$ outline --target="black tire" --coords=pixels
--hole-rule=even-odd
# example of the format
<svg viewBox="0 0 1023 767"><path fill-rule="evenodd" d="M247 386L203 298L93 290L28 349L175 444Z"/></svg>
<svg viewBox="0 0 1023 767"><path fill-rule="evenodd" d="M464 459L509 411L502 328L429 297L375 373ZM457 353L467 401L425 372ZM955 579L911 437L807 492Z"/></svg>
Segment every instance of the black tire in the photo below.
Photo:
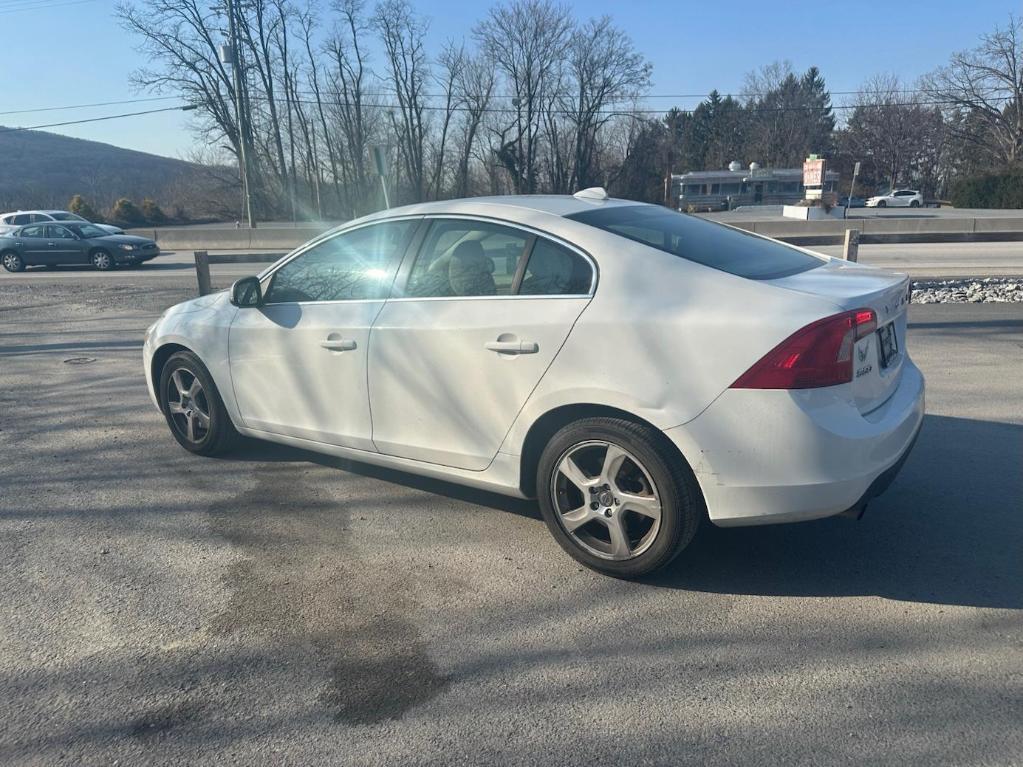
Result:
<svg viewBox="0 0 1023 767"><path fill-rule="evenodd" d="M916 208L920 207L920 202L916 200L912 200L914 201L911 201L910 206L912 208Z"/></svg>
<svg viewBox="0 0 1023 767"><path fill-rule="evenodd" d="M196 355L183 350L174 354L167 360L159 374L159 402L169 427L176 440L187 450L200 455L211 456L222 454L234 447L239 436L232 422L217 388L207 369ZM189 398L183 409L175 410L175 403L180 407L184 401L180 391L179 382L191 391L193 380L198 380L200 389ZM202 416L206 417L206 426L202 424Z"/></svg>
<svg viewBox="0 0 1023 767"><path fill-rule="evenodd" d="M586 567L618 578L634 578L650 573L670 563L691 542L705 513L703 497L691 468L674 451L662 433L650 427L619 418L598 417L579 420L564 427L551 438L540 457L537 474L537 496L544 519L553 536L567 553ZM607 494L590 489L587 497L577 485L566 486L567 478L558 468L567 456L586 458L585 450L599 451L603 442L622 449L628 454L618 471L631 468L642 484L652 483L652 488L637 491L651 493L660 505L660 518L655 531L654 522L626 509L627 501L614 497L613 507L599 512L600 503L589 505L594 511L594 518L569 533L563 522L559 504L575 507L582 496L584 506L591 500L600 500ZM601 526L609 529L612 515L622 516L619 523L627 531L638 522L636 554L632 555L632 536L627 532L629 556L618 559L611 558L613 536L608 534L609 543L602 544ZM619 474L615 487L629 478ZM603 555L594 551L602 546L609 548ZM647 538L643 538L643 522L648 524ZM588 480L593 478L594 471L585 471ZM617 489L611 489L612 496L618 495Z"/></svg>
<svg viewBox="0 0 1023 767"><path fill-rule="evenodd" d="M22 272L25 268L25 264L23 259L18 253L11 251L7 251L0 255L0 260L7 271L12 272Z"/></svg>
<svg viewBox="0 0 1023 767"><path fill-rule="evenodd" d="M886 201L882 200L878 202L876 207L883 208L887 207L887 205Z"/></svg>
<svg viewBox="0 0 1023 767"><path fill-rule="evenodd" d="M116 265L112 256L108 251L101 249L93 251L90 255L90 263L98 270L103 271L112 270Z"/></svg>

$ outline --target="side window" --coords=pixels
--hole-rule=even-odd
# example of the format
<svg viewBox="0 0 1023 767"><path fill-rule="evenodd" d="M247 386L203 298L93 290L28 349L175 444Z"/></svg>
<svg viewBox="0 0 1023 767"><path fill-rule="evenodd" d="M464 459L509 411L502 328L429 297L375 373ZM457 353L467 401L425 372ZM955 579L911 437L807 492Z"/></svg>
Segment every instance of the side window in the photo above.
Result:
<svg viewBox="0 0 1023 767"><path fill-rule="evenodd" d="M583 257L561 246L538 237L530 256L519 291L519 295L585 295L589 293L592 283L593 275L591 266Z"/></svg>
<svg viewBox="0 0 1023 767"><path fill-rule="evenodd" d="M29 219L30 223L36 223L48 221L52 220L51 217L45 214L35 213L37 214L30 214Z"/></svg>
<svg viewBox="0 0 1023 767"><path fill-rule="evenodd" d="M32 223L32 216L29 214L18 214L11 219L11 223L18 225L22 225Z"/></svg>
<svg viewBox="0 0 1023 767"><path fill-rule="evenodd" d="M518 263L533 236L519 230L486 222L452 219L433 222L409 277L406 295L412 297L491 296L511 294Z"/></svg>
<svg viewBox="0 0 1023 767"><path fill-rule="evenodd" d="M34 226L30 226L24 227L21 231L20 236L26 238L45 238L45 227L41 225L36 225Z"/></svg>
<svg viewBox="0 0 1023 767"><path fill-rule="evenodd" d="M73 235L63 226L49 225L47 228L47 237L53 239L74 239Z"/></svg>
<svg viewBox="0 0 1023 767"><path fill-rule="evenodd" d="M330 301L385 298L388 293L402 255L418 221L408 220L382 223L363 227L350 232L340 234L323 241L289 262L275 272L266 293L265 302L278 303L309 301Z"/></svg>

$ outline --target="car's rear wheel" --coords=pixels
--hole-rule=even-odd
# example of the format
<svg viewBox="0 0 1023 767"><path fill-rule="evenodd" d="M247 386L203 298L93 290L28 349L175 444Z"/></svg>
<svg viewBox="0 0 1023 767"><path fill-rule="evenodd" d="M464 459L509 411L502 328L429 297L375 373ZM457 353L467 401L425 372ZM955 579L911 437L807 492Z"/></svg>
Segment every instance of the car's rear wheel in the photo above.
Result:
<svg viewBox="0 0 1023 767"><path fill-rule="evenodd" d="M177 352L168 359L160 373L160 403L168 424L177 441L186 449L197 454L211 456L226 452L235 444L238 435L209 372L196 355L190 352Z"/></svg>
<svg viewBox="0 0 1023 767"><path fill-rule="evenodd" d="M916 208L920 207L920 202L917 200L912 200L910 204L910 207Z"/></svg>
<svg viewBox="0 0 1023 767"><path fill-rule="evenodd" d="M571 556L588 567L616 577L638 577L666 565L687 546L695 534L704 513L702 495L691 470L679 456L671 451L663 435L650 427L617 418L589 418L569 424L554 435L541 455L537 475L537 492L543 516L554 537Z"/></svg>
<svg viewBox="0 0 1023 767"><path fill-rule="evenodd" d="M20 272L25 269L25 265L24 261L20 255L14 252L9 251L2 254L2 258L0 258L5 269L10 272Z"/></svg>
<svg viewBox="0 0 1023 767"><path fill-rule="evenodd" d="M95 268L102 271L111 270L115 265L112 257L106 250L95 250L90 257L90 261Z"/></svg>

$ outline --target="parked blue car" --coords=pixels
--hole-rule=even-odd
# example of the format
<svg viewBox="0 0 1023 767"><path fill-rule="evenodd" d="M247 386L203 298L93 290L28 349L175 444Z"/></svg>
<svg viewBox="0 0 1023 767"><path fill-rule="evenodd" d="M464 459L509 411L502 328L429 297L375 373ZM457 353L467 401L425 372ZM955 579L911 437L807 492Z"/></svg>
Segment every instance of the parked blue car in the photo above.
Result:
<svg viewBox="0 0 1023 767"><path fill-rule="evenodd" d="M92 223L65 222L59 223L38 223L20 227L0 234L0 262L8 272L21 272L27 266L42 265L49 266L79 264L90 264L98 270L109 270L121 265L134 265L156 258L160 253L157 243L151 239L127 234L112 235Z"/></svg>

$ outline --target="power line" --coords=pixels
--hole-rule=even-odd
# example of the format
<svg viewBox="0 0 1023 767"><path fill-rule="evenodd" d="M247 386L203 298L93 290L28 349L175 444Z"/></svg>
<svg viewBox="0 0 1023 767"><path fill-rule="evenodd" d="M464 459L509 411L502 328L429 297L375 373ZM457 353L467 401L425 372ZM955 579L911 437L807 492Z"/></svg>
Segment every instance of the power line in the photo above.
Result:
<svg viewBox="0 0 1023 767"><path fill-rule="evenodd" d="M196 109L197 105L182 105L171 107L113 115L63 122L30 126L4 128L0 128L0 134L15 132L82 124L158 113L172 111L190 111Z"/></svg>
<svg viewBox="0 0 1023 767"><path fill-rule="evenodd" d="M43 0L43 2L33 2L26 0L24 5L13 5L0 7L0 15L5 15L24 11L45 10L95 2L98 0L65 0L54 2L47 0Z"/></svg>
<svg viewBox="0 0 1023 767"><path fill-rule="evenodd" d="M119 105L174 100L180 99L180 96L163 96L159 97L136 98L131 99L83 104L26 109L6 111L0 112L0 116L46 112L71 110L104 106Z"/></svg>

